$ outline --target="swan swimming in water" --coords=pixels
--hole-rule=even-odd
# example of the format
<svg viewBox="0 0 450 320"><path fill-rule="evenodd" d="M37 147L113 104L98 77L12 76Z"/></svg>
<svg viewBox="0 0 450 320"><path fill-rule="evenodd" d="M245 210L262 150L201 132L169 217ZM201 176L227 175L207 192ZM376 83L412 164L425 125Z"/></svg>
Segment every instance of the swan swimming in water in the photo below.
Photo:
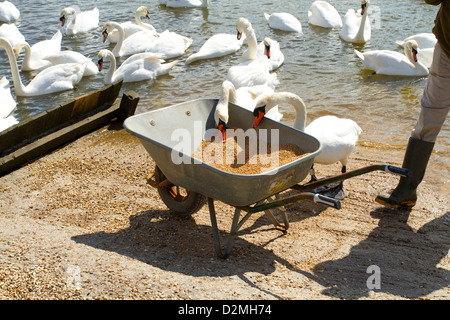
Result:
<svg viewBox="0 0 450 320"><path fill-rule="evenodd" d="M415 40L407 40L404 50L404 54L395 51L387 50L372 50L362 53L357 50L355 50L356 55L362 60L366 68L376 71L374 73L378 74L396 76L427 76L429 73L428 67L419 61L418 54L420 50Z"/></svg>
<svg viewBox="0 0 450 320"><path fill-rule="evenodd" d="M242 58L243 62L235 66L229 68L227 76L227 80L231 81L236 88L243 87L251 87L257 85L266 85L274 89L278 82L278 81L275 73L270 73L270 67L268 56L258 56L258 46L255 33L250 22L244 18L239 18L237 22L237 39L239 40L244 32L248 42L248 50L244 52Z"/></svg>
<svg viewBox="0 0 450 320"><path fill-rule="evenodd" d="M289 13L283 12L278 13L271 13L273 14L264 13L265 18L271 28L289 32L295 32L302 33L302 26L300 21L296 17Z"/></svg>
<svg viewBox="0 0 450 320"><path fill-rule="evenodd" d="M6 38L0 38L0 47L4 48L6 51L10 65L16 96L37 96L73 89L81 80L89 60L87 59L83 64L69 63L50 67L40 72L29 82L27 86L24 86L21 80L15 55L10 43Z"/></svg>
<svg viewBox="0 0 450 320"><path fill-rule="evenodd" d="M293 106L296 112L296 116L293 127L314 137L319 140L322 146L322 152L317 155L314 159L314 163L329 165L340 162L342 166L341 172L345 174L348 158L356 144L362 131L356 122L350 119L343 119L330 115L319 117L306 126L306 121L307 115L306 106L302 99L297 95L289 92L276 92L263 95L259 97L254 110L255 120L253 125L256 129L268 110L279 104L289 104ZM327 189L326 194L337 199L343 199L344 195L343 185L342 180L338 186ZM317 180L313 168L311 168L312 181Z"/></svg>
<svg viewBox="0 0 450 320"><path fill-rule="evenodd" d="M14 50L17 58L22 48L25 48L25 55L21 67L21 71L29 71L38 70L42 68L49 63L44 60L45 57L60 52L61 48L62 34L60 30L58 30L51 39L41 41L36 43L31 46L26 42L20 42L14 45Z"/></svg>
<svg viewBox="0 0 450 320"><path fill-rule="evenodd" d="M146 6L141 6L136 10L135 15L135 23L128 21L120 24L123 30L125 38L129 36L134 33L141 31L148 31L152 32L156 34L157 32L155 28L151 24L143 23L140 16L144 16L148 19L150 19L149 11ZM110 43L117 43L120 37L119 32L116 28L108 34L108 39Z"/></svg>
<svg viewBox="0 0 450 320"><path fill-rule="evenodd" d="M347 42L356 43L364 43L370 40L371 36L371 29L370 22L368 18L368 12L370 1L368 0L361 0L361 12L357 13L354 9L349 9L344 17L343 24L339 34L342 39Z"/></svg>
<svg viewBox="0 0 450 320"><path fill-rule="evenodd" d="M208 5L208 0L159 0L160 5L165 5L166 7L181 8L196 8L194 7L201 8L206 8Z"/></svg>
<svg viewBox="0 0 450 320"><path fill-rule="evenodd" d="M99 24L99 11L97 7L87 11L83 11L77 13L75 9L71 7L67 7L62 10L60 16L61 26L64 27L66 20L66 16L71 15L72 17L70 21L67 25L65 31L65 35L75 35L81 33L85 33L98 28Z"/></svg>
<svg viewBox="0 0 450 320"><path fill-rule="evenodd" d="M13 3L10 2L5 0L6 1L1 2L0 5L0 22L11 23L19 19L20 17L20 12Z"/></svg>
<svg viewBox="0 0 450 320"><path fill-rule="evenodd" d="M308 12L308 21L310 24L326 28L342 28L343 24L342 20L337 10L330 4L326 1L314 1L311 6Z"/></svg>
<svg viewBox="0 0 450 320"><path fill-rule="evenodd" d="M112 52L106 49L101 49L98 54L98 68L100 72L103 66L104 58L108 58L110 62L109 70L104 79L104 84L110 84L122 79L124 83L127 82L133 82L153 79L160 75L167 74L170 70L179 60L164 64L164 60L161 59L162 54L148 53L138 53L128 57L116 70L116 60Z"/></svg>

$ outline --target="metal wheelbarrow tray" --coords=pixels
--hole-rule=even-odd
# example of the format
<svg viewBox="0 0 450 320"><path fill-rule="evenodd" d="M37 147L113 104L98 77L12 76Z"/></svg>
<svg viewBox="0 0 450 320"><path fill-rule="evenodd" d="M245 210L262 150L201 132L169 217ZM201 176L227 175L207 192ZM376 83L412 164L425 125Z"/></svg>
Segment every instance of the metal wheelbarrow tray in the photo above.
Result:
<svg viewBox="0 0 450 320"><path fill-rule="evenodd" d="M149 175L147 181L156 188L165 204L174 212L183 215L191 215L200 209L207 199L210 213L216 252L221 257L225 258L229 256L234 238L239 229L251 214L264 211L268 216L274 225L287 229L289 225L283 205L305 199L323 203L339 209L340 201L309 192L314 188L375 170L383 170L404 175L409 174L405 170L386 165L377 165L364 168L338 176L317 181L312 185L297 185L307 177L316 156L321 152L321 144L316 138L276 121L266 118L258 128L267 130L268 140L273 129L278 133L279 144L291 144L296 145L307 154L289 163L260 174L244 175L227 172L195 159L191 156L200 145L208 130L215 128L214 112L219 99L199 99L128 117L124 123L125 129L137 137L156 164L154 175ZM221 248L214 207L214 200L220 201L236 208L225 253ZM240 128L245 131L251 127L254 118L252 112L229 102L229 128ZM280 198L279 193L288 189L298 189L299 193L290 197ZM276 208L281 208L283 223L279 223L270 210ZM181 154L179 150L180 140L188 141L188 148ZM241 210L248 213L239 222ZM185 188L184 192L179 191L179 187Z"/></svg>

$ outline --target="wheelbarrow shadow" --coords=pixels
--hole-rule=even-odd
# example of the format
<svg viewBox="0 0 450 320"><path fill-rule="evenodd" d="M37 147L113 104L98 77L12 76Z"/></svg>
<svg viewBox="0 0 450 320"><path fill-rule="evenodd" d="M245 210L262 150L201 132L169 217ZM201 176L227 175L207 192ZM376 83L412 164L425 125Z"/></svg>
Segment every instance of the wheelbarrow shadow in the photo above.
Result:
<svg viewBox="0 0 450 320"><path fill-rule="evenodd" d="M401 211L381 207L371 212L372 217L379 219L379 225L370 233L368 237L352 248L347 256L341 259L327 261L316 265L313 271L313 278L320 284L327 288L321 293L343 299L356 299L369 296L369 291L388 293L411 299L419 298L450 285L450 271L439 267L440 261L448 255L450 244L450 211L440 217L427 223L417 230L413 230L407 223L410 211ZM375 282L375 269L379 276L379 282Z"/></svg>

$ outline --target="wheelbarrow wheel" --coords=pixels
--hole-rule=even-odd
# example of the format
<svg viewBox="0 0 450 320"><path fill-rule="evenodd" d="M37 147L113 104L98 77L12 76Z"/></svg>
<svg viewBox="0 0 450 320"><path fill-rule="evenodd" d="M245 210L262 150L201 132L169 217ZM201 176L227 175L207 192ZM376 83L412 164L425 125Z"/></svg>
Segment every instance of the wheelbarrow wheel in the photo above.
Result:
<svg viewBox="0 0 450 320"><path fill-rule="evenodd" d="M208 199L204 195L191 191L179 186L177 186L171 183L168 183L163 186L157 188L160 197L165 204L172 212L181 217L188 217L200 210L204 205ZM166 178L158 166L155 166L154 177L156 181L160 182L165 180Z"/></svg>

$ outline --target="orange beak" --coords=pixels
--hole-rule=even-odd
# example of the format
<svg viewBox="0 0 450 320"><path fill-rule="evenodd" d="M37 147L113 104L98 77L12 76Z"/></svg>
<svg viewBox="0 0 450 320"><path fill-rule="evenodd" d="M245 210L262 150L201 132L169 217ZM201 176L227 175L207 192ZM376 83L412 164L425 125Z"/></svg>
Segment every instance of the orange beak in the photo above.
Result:
<svg viewBox="0 0 450 320"><path fill-rule="evenodd" d="M417 62L418 61L417 54L418 53L416 49L413 49L412 52L414 61Z"/></svg>
<svg viewBox="0 0 450 320"><path fill-rule="evenodd" d="M226 135L227 125L224 121L220 119L219 122L218 126L218 130L222 133L222 137L225 142L226 138Z"/></svg>
<svg viewBox="0 0 450 320"><path fill-rule="evenodd" d="M242 33L237 30L237 40L240 40L242 35Z"/></svg>
<svg viewBox="0 0 450 320"><path fill-rule="evenodd" d="M269 60L270 58L270 46L265 46L265 53L268 58Z"/></svg>
<svg viewBox="0 0 450 320"><path fill-rule="evenodd" d="M65 15L61 16L59 20L61 21L61 26L64 26L65 22L65 16L63 16Z"/></svg>
<svg viewBox="0 0 450 320"><path fill-rule="evenodd" d="M98 70L101 71L102 70L103 62L103 58L102 58L98 60Z"/></svg>
<svg viewBox="0 0 450 320"><path fill-rule="evenodd" d="M265 106L254 109L254 113L255 119L254 118L253 128L255 128L259 125L263 118L265 114Z"/></svg>
<svg viewBox="0 0 450 320"><path fill-rule="evenodd" d="M108 36L108 34L107 30L105 30L102 32L103 38L103 42L105 42Z"/></svg>

